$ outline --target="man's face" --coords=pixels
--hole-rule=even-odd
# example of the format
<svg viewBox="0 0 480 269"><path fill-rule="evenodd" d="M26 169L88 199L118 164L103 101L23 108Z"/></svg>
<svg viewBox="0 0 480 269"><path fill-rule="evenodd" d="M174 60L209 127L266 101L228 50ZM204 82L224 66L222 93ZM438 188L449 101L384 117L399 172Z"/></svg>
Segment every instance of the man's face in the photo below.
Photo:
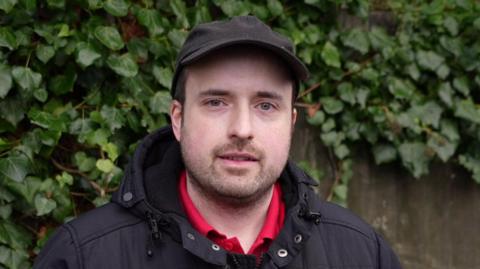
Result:
<svg viewBox="0 0 480 269"><path fill-rule="evenodd" d="M171 110L172 125L176 137L180 143L189 181L205 195L231 203L243 203L255 201L267 193L278 178L287 161L296 112L292 107L292 82L284 64L269 53L261 50L246 51L227 49L208 57L197 64L189 66L186 84L184 105L174 100Z"/></svg>

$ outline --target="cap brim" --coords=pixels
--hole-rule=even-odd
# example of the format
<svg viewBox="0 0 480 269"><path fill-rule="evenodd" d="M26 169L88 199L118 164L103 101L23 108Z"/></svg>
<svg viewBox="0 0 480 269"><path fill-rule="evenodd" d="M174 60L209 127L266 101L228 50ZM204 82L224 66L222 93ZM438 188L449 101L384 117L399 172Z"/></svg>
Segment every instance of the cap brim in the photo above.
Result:
<svg viewBox="0 0 480 269"><path fill-rule="evenodd" d="M243 44L248 45L252 45L257 46L269 50L278 55L286 62L295 74L296 78L301 81L305 81L309 76L308 70L304 64L292 53L286 49L258 40L252 39L231 39L205 46L195 51L183 58L179 64L179 66L184 66L188 65L213 52L219 49L234 45L238 45Z"/></svg>

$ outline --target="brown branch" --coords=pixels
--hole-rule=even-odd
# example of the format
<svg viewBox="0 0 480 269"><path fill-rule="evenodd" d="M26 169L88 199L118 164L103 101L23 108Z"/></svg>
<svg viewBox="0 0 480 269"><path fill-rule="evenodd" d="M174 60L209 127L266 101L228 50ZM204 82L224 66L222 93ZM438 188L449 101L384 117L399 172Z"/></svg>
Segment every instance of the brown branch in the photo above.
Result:
<svg viewBox="0 0 480 269"><path fill-rule="evenodd" d="M53 158L51 158L53 165L58 169L67 172L80 175L80 176L84 177L95 190L103 197L105 194L105 190L100 187L97 183L90 179L88 175L78 170L71 168L65 166L61 164Z"/></svg>
<svg viewBox="0 0 480 269"><path fill-rule="evenodd" d="M357 70L351 71L353 70L343 73L342 77L337 84L337 85L345 78L360 72L361 71L372 61L375 55L372 55L371 57L365 60L360 63L360 68ZM297 99L299 99L307 95L317 89L322 85L320 82L318 82L316 83L306 90L304 92L300 93Z"/></svg>
<svg viewBox="0 0 480 269"><path fill-rule="evenodd" d="M296 98L299 99L307 95L321 86L321 83L318 82L316 83L306 90L304 92L300 93L298 97Z"/></svg>
<svg viewBox="0 0 480 269"><path fill-rule="evenodd" d="M319 105L318 103L314 103L310 104L301 102L296 102L294 106L296 107L309 108L314 108L318 106Z"/></svg>

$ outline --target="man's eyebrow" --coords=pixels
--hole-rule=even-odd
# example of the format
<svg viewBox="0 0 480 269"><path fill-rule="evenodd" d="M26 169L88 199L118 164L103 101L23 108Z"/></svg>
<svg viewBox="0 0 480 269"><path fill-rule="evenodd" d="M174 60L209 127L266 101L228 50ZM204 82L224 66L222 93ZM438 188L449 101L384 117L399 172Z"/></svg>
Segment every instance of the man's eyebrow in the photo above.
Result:
<svg viewBox="0 0 480 269"><path fill-rule="evenodd" d="M203 97L206 96L226 96L230 94L227 90L219 89L210 89L203 91L199 93L199 96Z"/></svg>
<svg viewBox="0 0 480 269"><path fill-rule="evenodd" d="M283 96L275 92L267 91L258 91L256 94L257 97L266 98L277 100L283 100Z"/></svg>
<svg viewBox="0 0 480 269"><path fill-rule="evenodd" d="M221 89L209 89L199 93L200 98L201 97L210 96L228 96L232 94L227 90ZM283 96L275 92L271 91L257 91L255 94L256 97L262 98L266 98L280 101L283 100Z"/></svg>

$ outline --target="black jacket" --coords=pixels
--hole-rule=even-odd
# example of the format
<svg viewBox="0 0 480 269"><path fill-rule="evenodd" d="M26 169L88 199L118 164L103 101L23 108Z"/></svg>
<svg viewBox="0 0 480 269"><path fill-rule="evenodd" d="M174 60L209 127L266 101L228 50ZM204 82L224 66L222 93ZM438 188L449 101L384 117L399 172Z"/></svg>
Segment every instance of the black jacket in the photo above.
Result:
<svg viewBox="0 0 480 269"><path fill-rule="evenodd" d="M252 268L256 266L254 256L228 253L194 230L186 218L178 198L177 187L178 176L183 167L178 143L174 139L171 129L168 127L146 137L136 150L134 157L125 172L125 176L120 188L114 195L111 203L91 211L60 227L45 246L35 261L34 268L118 268ZM396 256L379 235L368 225L348 211L331 203L320 201L310 186L316 183L289 161L280 178L286 206L286 213L284 227L267 252L262 258L261 268L366 269L375 268L390 269L400 268Z"/></svg>

